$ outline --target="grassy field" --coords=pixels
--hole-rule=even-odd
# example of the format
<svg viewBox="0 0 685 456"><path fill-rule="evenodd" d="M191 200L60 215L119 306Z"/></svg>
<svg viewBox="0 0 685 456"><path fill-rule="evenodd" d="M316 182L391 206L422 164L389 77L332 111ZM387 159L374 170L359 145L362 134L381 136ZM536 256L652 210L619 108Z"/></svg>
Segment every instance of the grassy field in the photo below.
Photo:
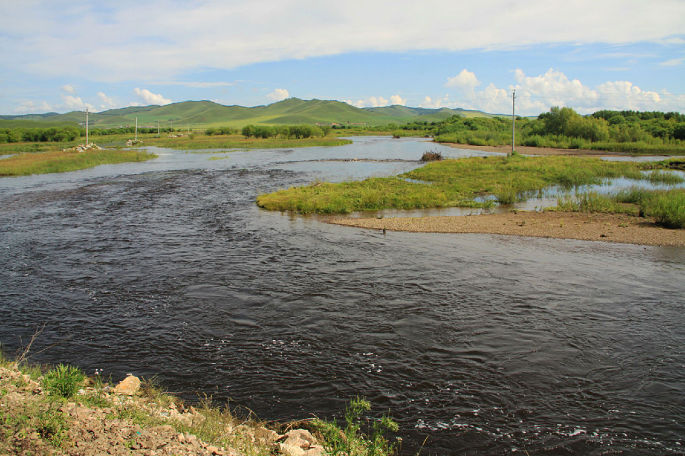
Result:
<svg viewBox="0 0 685 456"><path fill-rule="evenodd" d="M342 139L335 137L316 137L300 139L266 138L246 138L241 135L214 135L210 136L203 134L193 134L177 138L165 137L154 138L156 137L143 138L143 145L151 145L168 148L177 149L252 149L287 148L325 146L338 146L352 143L351 141Z"/></svg>
<svg viewBox="0 0 685 456"><path fill-rule="evenodd" d="M392 208L403 209L438 207L481 207L494 204L492 200L477 198L493 194L497 202L508 204L524 199L549 186L558 186L570 189L581 185L600 184L604 179L622 177L655 181L674 181L673 176L656 171L646 175L641 172L646 169L653 169L655 165L630 162L611 162L598 159L559 156L541 157L525 157L516 155L512 157L481 157L435 162L396 177L378 178L335 184L317 182L308 186L292 188L262 195L257 198L257 204L263 209L328 214ZM669 166L663 162L664 169Z"/></svg>
<svg viewBox="0 0 685 456"><path fill-rule="evenodd" d="M31 153L24 153L0 160L0 176L21 176L35 174L57 173L90 168L100 165L130 162L139 162L148 160L156 157L156 155L136 150L97 150L82 152L56 150L54 151Z"/></svg>

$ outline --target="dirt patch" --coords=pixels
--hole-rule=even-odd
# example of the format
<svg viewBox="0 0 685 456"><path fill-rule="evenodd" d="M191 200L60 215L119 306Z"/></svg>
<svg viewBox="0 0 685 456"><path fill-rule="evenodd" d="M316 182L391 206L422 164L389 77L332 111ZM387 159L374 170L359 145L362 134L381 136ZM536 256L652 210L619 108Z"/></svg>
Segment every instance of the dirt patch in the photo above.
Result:
<svg viewBox="0 0 685 456"><path fill-rule="evenodd" d="M503 214L493 214L466 216L444 216L393 218L361 218L333 217L325 219L327 223L381 230L398 231L449 233L478 233L585 240L645 245L685 247L685 229L669 229L656 226L651 219L617 214L596 214L561 212L528 212L520 211Z"/></svg>

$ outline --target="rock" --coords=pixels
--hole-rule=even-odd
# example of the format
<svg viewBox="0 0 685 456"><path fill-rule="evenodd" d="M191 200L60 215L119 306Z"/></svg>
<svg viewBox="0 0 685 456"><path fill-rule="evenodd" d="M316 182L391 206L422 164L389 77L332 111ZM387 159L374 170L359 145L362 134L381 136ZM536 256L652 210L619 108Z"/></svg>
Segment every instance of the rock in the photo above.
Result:
<svg viewBox="0 0 685 456"><path fill-rule="evenodd" d="M279 443L279 448L283 454L291 456L319 456L323 455L323 449L319 444L318 446L316 440L309 431L301 429L297 429L286 433L284 442Z"/></svg>
<svg viewBox="0 0 685 456"><path fill-rule="evenodd" d="M264 444L270 445L275 443L278 440L284 437L280 435L276 432L272 430L267 429L263 427L257 427L254 432L255 439Z"/></svg>
<svg viewBox="0 0 685 456"><path fill-rule="evenodd" d="M135 394L139 390L141 382L137 376L129 375L116 386L114 390L115 393L120 394L131 396Z"/></svg>

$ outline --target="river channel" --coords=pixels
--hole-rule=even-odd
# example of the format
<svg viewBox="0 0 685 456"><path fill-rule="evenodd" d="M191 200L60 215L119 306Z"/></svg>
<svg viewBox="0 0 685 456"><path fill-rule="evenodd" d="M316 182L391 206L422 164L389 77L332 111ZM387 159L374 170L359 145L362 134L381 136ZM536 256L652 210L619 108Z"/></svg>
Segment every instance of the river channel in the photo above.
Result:
<svg viewBox="0 0 685 456"><path fill-rule="evenodd" d="M483 154L440 146L416 139L356 138L354 144L342 147L197 153L151 148L160 158L148 162L105 166L71 173L0 179L0 341L10 353L26 342L43 322L46 328L33 347L35 362L69 362L91 373L98 368L117 379L128 373L156 377L166 388L192 400L198 393L252 409L261 419L276 420L337 416L354 395L366 396L379 414L388 411L400 423L403 454L415 454L425 440L421 454L685 454L685 249L579 241L469 234L384 233L325 224L316 219L263 211L254 205L257 194L323 179L336 181L394 174L420 166L416 160L428 149L453 157Z"/></svg>

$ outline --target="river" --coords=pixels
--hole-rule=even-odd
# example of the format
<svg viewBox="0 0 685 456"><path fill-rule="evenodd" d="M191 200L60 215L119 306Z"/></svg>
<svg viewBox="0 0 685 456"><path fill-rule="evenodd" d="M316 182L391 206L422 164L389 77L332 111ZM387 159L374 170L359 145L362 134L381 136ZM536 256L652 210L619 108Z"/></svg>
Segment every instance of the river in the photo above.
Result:
<svg viewBox="0 0 685 456"><path fill-rule="evenodd" d="M421 165L415 161L427 149L455 157L475 154L414 139L355 138L355 144L332 148L194 153L151 148L161 156L151 162L103 166L73 173L0 179L0 342L11 353L27 341L39 325L47 324L33 348L33 361L72 363L92 374L96 368L117 379L130 372L140 376L156 376L166 388L193 400L198 392L254 410L263 420L337 416L355 394L368 397L378 414L388 411L400 422L403 454L414 454L428 436L421 454L684 454L685 445L685 249L581 241L466 234L383 233L325 224L316 219L263 211L254 205L257 194L321 179L336 180L395 174Z"/></svg>

